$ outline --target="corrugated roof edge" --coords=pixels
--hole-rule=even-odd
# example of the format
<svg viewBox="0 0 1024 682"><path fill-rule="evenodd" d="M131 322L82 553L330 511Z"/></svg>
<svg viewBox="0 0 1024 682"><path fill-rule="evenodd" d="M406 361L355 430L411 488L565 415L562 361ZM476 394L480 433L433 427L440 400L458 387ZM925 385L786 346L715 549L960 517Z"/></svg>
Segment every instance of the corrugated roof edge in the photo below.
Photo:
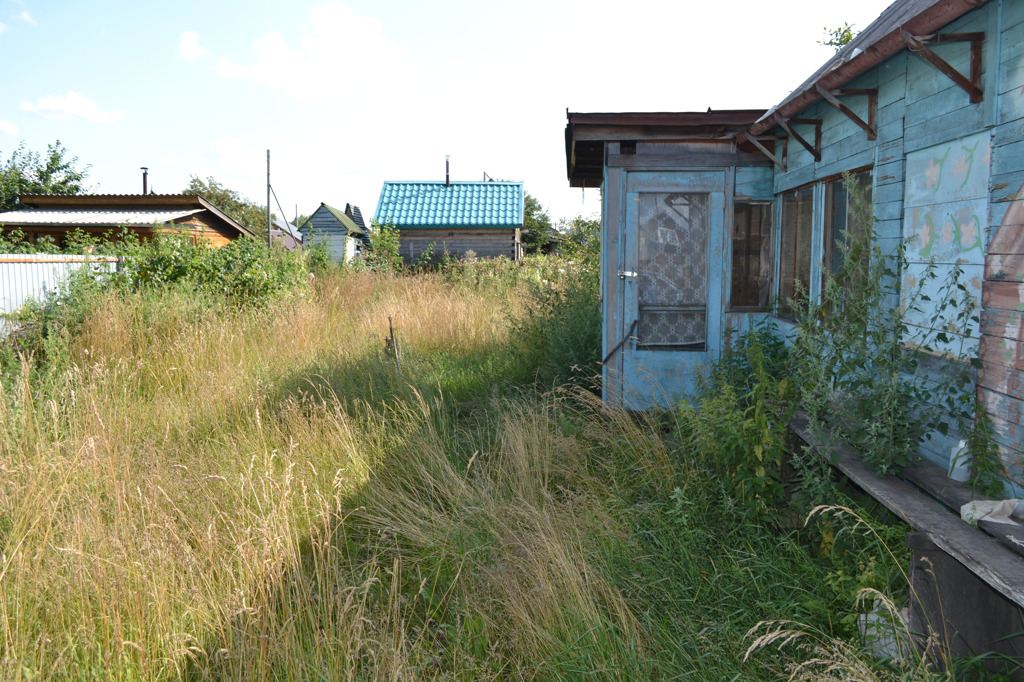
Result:
<svg viewBox="0 0 1024 682"><path fill-rule="evenodd" d="M53 195L24 194L19 196L19 203L28 205L39 204L48 204L52 207L61 204L98 205L113 200L117 200L129 205L136 206L154 202L159 203L163 201L173 204L197 204L208 210L231 227L248 236L255 237L253 232L227 215L200 195L188 194L99 194Z"/></svg>

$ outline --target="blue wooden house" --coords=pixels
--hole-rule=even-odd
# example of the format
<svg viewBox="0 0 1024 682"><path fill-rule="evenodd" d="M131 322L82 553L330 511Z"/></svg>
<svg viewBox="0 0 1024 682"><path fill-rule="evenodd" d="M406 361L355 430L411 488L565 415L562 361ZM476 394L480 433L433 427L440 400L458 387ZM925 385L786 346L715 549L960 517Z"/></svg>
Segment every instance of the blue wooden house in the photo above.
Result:
<svg viewBox="0 0 1024 682"><path fill-rule="evenodd" d="M438 257L445 252L460 257L471 251L478 257L493 258L501 255L517 261L522 256L521 233L524 222L524 190L522 182L493 181L384 182L374 220L382 224L391 223L399 230L401 255L406 262L414 262L426 252Z"/></svg>
<svg viewBox="0 0 1024 682"><path fill-rule="evenodd" d="M335 261L340 262L349 262L356 254L360 245L367 239L367 231L362 222L362 215L358 208L346 203L346 210L342 211L322 202L300 229L303 245L324 244Z"/></svg>
<svg viewBox="0 0 1024 682"><path fill-rule="evenodd" d="M913 286L929 261L942 270L961 262L970 290L983 307L982 332L975 337L984 369L978 379L978 392L1004 439L1007 462L1019 467L1020 442L1024 432L1024 349L1019 343L1024 321L1024 107L1024 0L900 0L786 97L770 109L692 113L569 113L565 139L570 185L603 188L602 301L604 316L604 399L609 405L637 408L670 403L691 392L696 369L719 356L726 329L747 329L753 320L771 317L786 331L794 318L787 305L801 282L812 297L820 297L823 273L842 260L836 244L853 218L841 173L852 172L873 201L877 233L884 247L909 239L909 263L902 273L904 287ZM933 323L926 312L910 322L924 329Z"/></svg>
<svg viewBox="0 0 1024 682"><path fill-rule="evenodd" d="M802 290L819 299L824 274L842 264L841 241L856 219L842 174L850 173L872 201L879 246L888 254L905 239L907 260L888 305L901 306L928 267L943 273L962 266L964 286L981 308L981 327L965 342L976 347L982 365L973 387L990 418L1006 469L1019 482L1024 444L1024 124L1024 0L899 0L780 102L765 110L688 113L569 113L565 136L568 176L572 187L602 187L603 398L609 406L637 409L670 404L693 392L697 370L719 357L729 329L746 330L756 321L771 317L783 334L793 330L793 315L787 302ZM971 560L972 550L949 550L960 562L1019 607L1024 604L1024 572L1021 563ZM922 456L944 468L951 455L951 441L938 436L922 445ZM939 313L926 308L907 314L913 335L936 326Z"/></svg>

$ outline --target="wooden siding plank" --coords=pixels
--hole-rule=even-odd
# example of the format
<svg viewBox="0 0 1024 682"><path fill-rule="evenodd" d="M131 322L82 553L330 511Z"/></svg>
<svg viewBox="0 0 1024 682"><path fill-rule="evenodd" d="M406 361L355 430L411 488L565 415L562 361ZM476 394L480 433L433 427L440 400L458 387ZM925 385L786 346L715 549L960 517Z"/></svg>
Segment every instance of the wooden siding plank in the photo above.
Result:
<svg viewBox="0 0 1024 682"><path fill-rule="evenodd" d="M771 168L766 166L755 167L743 166L738 166L735 171L735 196L751 200L770 200L774 197L772 191L773 175Z"/></svg>
<svg viewBox="0 0 1024 682"><path fill-rule="evenodd" d="M1024 312L994 308L984 308L981 312L981 328L983 333L994 340L1003 339L1017 339L1024 335Z"/></svg>
<svg viewBox="0 0 1024 682"><path fill-rule="evenodd" d="M992 139L992 148L995 149L1024 140L1024 121L1020 120L1017 120L996 126L993 130Z"/></svg>
<svg viewBox="0 0 1024 682"><path fill-rule="evenodd" d="M1018 218L1009 215L1007 210L988 247L988 255L1014 255L1024 253L1024 225L1018 222ZM1006 202L1007 206L1024 207L1024 202ZM1015 212L1019 213L1019 207ZM1008 220L1013 222L1005 222Z"/></svg>
<svg viewBox="0 0 1024 682"><path fill-rule="evenodd" d="M998 120L1004 123L1016 120L1024 117L1024 88L1019 87L1016 89L1011 89L1001 94L998 100Z"/></svg>
<svg viewBox="0 0 1024 682"><path fill-rule="evenodd" d="M985 283L982 296L982 305L987 308L996 308L1015 311L1024 311L1024 289L1018 283L1010 281L990 281Z"/></svg>
<svg viewBox="0 0 1024 682"><path fill-rule="evenodd" d="M1024 401L984 387L978 387L978 394L980 402L989 415L996 432L1001 434L1013 442L1018 442L1021 432L1022 417L1024 417Z"/></svg>
<svg viewBox="0 0 1024 682"><path fill-rule="evenodd" d="M983 366L989 366L998 365L1024 371L1024 348L1020 347L1018 340L1013 335L1012 327L1001 328L993 326L985 330L981 339L979 353ZM1004 313L1011 313L1016 311L1004 311Z"/></svg>
<svg viewBox="0 0 1024 682"><path fill-rule="evenodd" d="M761 155L742 152L733 153L729 152L687 152L675 154L643 155L637 154L608 154L607 166L633 170L670 168L674 169L716 167L727 167L735 165L756 166L763 166L770 165L770 161Z"/></svg>
<svg viewBox="0 0 1024 682"><path fill-rule="evenodd" d="M978 386L1019 400L1024 400L1024 376L1020 370L989 362L979 373Z"/></svg>
<svg viewBox="0 0 1024 682"><path fill-rule="evenodd" d="M1014 2L1006 2L1001 4L1004 41L1004 50L1006 43L1006 34L1013 29L1022 29L1020 25L1024 20L1024 3ZM1019 34L1024 40L1024 32Z"/></svg>
<svg viewBox="0 0 1024 682"><path fill-rule="evenodd" d="M992 162L991 160L992 175L999 175L1016 171L1024 167L1024 140L1004 144L992 150Z"/></svg>
<svg viewBox="0 0 1024 682"><path fill-rule="evenodd" d="M1024 282L1024 254L993 254L986 258L985 271L985 279L991 282L1002 282L1006 281L1018 283Z"/></svg>
<svg viewBox="0 0 1024 682"><path fill-rule="evenodd" d="M903 213L903 206L902 201L894 201L890 202L876 202L874 205L874 216L877 223L893 221L901 221Z"/></svg>

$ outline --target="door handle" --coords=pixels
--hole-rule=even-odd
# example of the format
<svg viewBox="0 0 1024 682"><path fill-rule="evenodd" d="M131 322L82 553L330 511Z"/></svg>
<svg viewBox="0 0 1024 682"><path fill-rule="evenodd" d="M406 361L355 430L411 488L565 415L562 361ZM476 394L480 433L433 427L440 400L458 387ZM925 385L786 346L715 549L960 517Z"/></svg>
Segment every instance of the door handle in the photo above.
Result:
<svg viewBox="0 0 1024 682"><path fill-rule="evenodd" d="M623 270L618 271L618 277L621 279L626 279L627 277L634 278L637 276L637 272L633 271Z"/></svg>

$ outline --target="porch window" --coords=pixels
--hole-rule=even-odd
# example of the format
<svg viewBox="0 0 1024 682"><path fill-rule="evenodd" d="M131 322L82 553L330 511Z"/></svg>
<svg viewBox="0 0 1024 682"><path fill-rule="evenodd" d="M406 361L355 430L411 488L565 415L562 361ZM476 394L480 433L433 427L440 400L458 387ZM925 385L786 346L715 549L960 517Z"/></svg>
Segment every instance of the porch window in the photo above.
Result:
<svg viewBox="0 0 1024 682"><path fill-rule="evenodd" d="M788 319L794 319L794 312L789 302L806 296L810 285L813 212L813 185L782 194L782 213L780 257L780 277L778 309L778 316Z"/></svg>
<svg viewBox="0 0 1024 682"><path fill-rule="evenodd" d="M772 204L764 202L737 202L734 211L732 242L732 262L730 308L736 310L765 310L769 306L771 294L771 250Z"/></svg>

